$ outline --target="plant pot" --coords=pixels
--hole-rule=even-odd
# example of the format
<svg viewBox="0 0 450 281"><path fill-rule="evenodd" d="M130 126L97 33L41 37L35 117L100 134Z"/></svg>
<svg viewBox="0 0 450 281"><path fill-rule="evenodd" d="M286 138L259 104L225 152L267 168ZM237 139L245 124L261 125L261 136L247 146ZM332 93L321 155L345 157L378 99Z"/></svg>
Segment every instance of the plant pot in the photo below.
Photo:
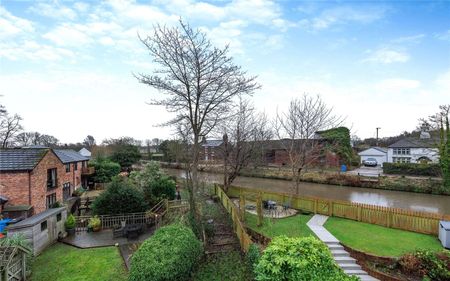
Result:
<svg viewBox="0 0 450 281"><path fill-rule="evenodd" d="M93 228L92 226L92 231L95 232L97 232L101 230L101 226L94 226Z"/></svg>
<svg viewBox="0 0 450 281"><path fill-rule="evenodd" d="M70 228L66 229L66 231L68 236L72 236L75 235L75 228Z"/></svg>

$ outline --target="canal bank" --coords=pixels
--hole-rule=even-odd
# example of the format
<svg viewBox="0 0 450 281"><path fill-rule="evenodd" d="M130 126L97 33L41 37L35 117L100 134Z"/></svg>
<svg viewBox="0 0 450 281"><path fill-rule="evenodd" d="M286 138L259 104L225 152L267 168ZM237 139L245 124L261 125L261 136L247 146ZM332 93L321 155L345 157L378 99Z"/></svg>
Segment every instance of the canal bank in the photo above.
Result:
<svg viewBox="0 0 450 281"><path fill-rule="evenodd" d="M302 182L300 184L299 194L305 196L318 197L326 199L343 200L358 203L368 204L386 207L398 208L416 211L445 214L450 214L450 196L446 196L429 194L395 191L369 188L343 186ZM284 180L249 177L244 177L240 176L233 183L233 185L247 188L295 194L295 190L293 187L292 182ZM223 183L223 178L221 174L200 172L199 175L202 181L213 183ZM170 169L165 169L170 174L185 178L184 170Z"/></svg>

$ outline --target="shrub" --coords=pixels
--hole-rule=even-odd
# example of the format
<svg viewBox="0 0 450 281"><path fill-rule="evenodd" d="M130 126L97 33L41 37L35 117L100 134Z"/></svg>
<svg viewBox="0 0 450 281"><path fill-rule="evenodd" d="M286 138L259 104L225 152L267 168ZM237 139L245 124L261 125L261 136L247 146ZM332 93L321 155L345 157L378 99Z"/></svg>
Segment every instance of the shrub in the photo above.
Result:
<svg viewBox="0 0 450 281"><path fill-rule="evenodd" d="M156 231L154 235L145 241L132 257L129 277L129 281L160 281L183 280L189 280L190 273L203 253L202 243L197 239L191 229L179 224L175 224L163 227Z"/></svg>
<svg viewBox="0 0 450 281"><path fill-rule="evenodd" d="M156 204L163 199L167 199L171 200L175 199L176 182L169 176L168 176L162 172L158 164L154 162L150 162L142 171L138 172L132 172L131 176L130 176L140 189L143 191L146 201L152 206Z"/></svg>
<svg viewBox="0 0 450 281"><path fill-rule="evenodd" d="M104 159L100 159L90 164L95 167L95 174L94 178L95 182L106 183L106 182L110 182L113 177L119 174L121 170L121 166L117 163Z"/></svg>
<svg viewBox="0 0 450 281"><path fill-rule="evenodd" d="M67 229L71 229L75 228L76 223L75 218L71 213L67 218L67 220L65 222L65 228Z"/></svg>
<svg viewBox="0 0 450 281"><path fill-rule="evenodd" d="M125 167L130 167L135 163L141 159L141 154L139 151L138 147L133 145L122 145L124 146L119 146L115 152L111 155L111 160L120 164L120 166Z"/></svg>
<svg viewBox="0 0 450 281"><path fill-rule="evenodd" d="M311 281L314 280L318 281L325 280L358 280L357 277L349 277L336 265L328 248L321 242L315 238L311 237L303 238L289 238L285 236L277 236L272 241L263 253L255 270L256 280L260 281L279 280Z"/></svg>
<svg viewBox="0 0 450 281"><path fill-rule="evenodd" d="M424 279L428 278L432 280L441 281L446 280L450 280L450 251L444 251L440 252L424 251L420 250L413 253L409 253L402 256L398 261L398 265L401 271L406 274L418 277Z"/></svg>
<svg viewBox="0 0 450 281"><path fill-rule="evenodd" d="M439 164L433 164L435 163L430 164L410 163L383 163L383 172L386 174L412 175L419 176L432 176L437 177L441 176L441 170Z"/></svg>
<svg viewBox="0 0 450 281"><path fill-rule="evenodd" d="M247 254L247 261L252 270L255 268L258 263L261 256L259 247L256 244L252 243L249 248Z"/></svg>
<svg viewBox="0 0 450 281"><path fill-rule="evenodd" d="M128 179L124 178L114 178L112 182L108 184L107 189L96 198L92 205L93 212L98 215L113 214L120 214L142 212L146 211L148 207L147 203L145 201L143 193L136 189Z"/></svg>

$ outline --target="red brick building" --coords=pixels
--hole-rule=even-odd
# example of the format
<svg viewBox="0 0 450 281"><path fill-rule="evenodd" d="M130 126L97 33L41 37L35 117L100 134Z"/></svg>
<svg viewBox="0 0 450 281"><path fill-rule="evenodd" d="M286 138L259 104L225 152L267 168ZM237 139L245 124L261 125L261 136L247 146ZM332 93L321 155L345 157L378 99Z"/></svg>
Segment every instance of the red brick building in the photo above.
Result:
<svg viewBox="0 0 450 281"><path fill-rule="evenodd" d="M10 217L27 216L39 213L49 208L57 202L63 203L70 197L75 189L81 185L82 170L86 167L88 159L77 152L72 150L41 148L13 148L13 149L0 149L0 196L8 201L2 207L2 212Z"/></svg>

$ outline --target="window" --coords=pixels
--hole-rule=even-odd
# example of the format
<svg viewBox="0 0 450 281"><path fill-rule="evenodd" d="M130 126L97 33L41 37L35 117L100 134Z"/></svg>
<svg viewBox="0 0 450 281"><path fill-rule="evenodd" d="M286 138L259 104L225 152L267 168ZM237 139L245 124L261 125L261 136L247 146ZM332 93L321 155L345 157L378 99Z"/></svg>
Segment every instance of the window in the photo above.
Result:
<svg viewBox="0 0 450 281"><path fill-rule="evenodd" d="M57 213L57 218L56 216L57 222L61 221L62 216L60 212L58 215Z"/></svg>
<svg viewBox="0 0 450 281"><path fill-rule="evenodd" d="M409 157L393 157L392 160L393 158L393 163L411 163L411 158Z"/></svg>
<svg viewBox="0 0 450 281"><path fill-rule="evenodd" d="M47 189L57 188L57 172L56 168L52 169L48 169L47 172Z"/></svg>
<svg viewBox="0 0 450 281"><path fill-rule="evenodd" d="M48 209L50 208L57 202L56 197L56 193L52 193L52 194L46 196L46 208Z"/></svg>
<svg viewBox="0 0 450 281"><path fill-rule="evenodd" d="M410 155L410 148L393 148L393 154L396 155Z"/></svg>
<svg viewBox="0 0 450 281"><path fill-rule="evenodd" d="M78 168L78 162L75 162L74 165L74 170L75 172Z"/></svg>
<svg viewBox="0 0 450 281"><path fill-rule="evenodd" d="M47 221L45 221L41 223L41 231L43 231L47 229Z"/></svg>
<svg viewBox="0 0 450 281"><path fill-rule="evenodd" d="M68 182L63 184L63 200L65 201L70 197L71 193L71 184Z"/></svg>
<svg viewBox="0 0 450 281"><path fill-rule="evenodd" d="M65 165L66 172L70 172L70 163L66 164Z"/></svg>

